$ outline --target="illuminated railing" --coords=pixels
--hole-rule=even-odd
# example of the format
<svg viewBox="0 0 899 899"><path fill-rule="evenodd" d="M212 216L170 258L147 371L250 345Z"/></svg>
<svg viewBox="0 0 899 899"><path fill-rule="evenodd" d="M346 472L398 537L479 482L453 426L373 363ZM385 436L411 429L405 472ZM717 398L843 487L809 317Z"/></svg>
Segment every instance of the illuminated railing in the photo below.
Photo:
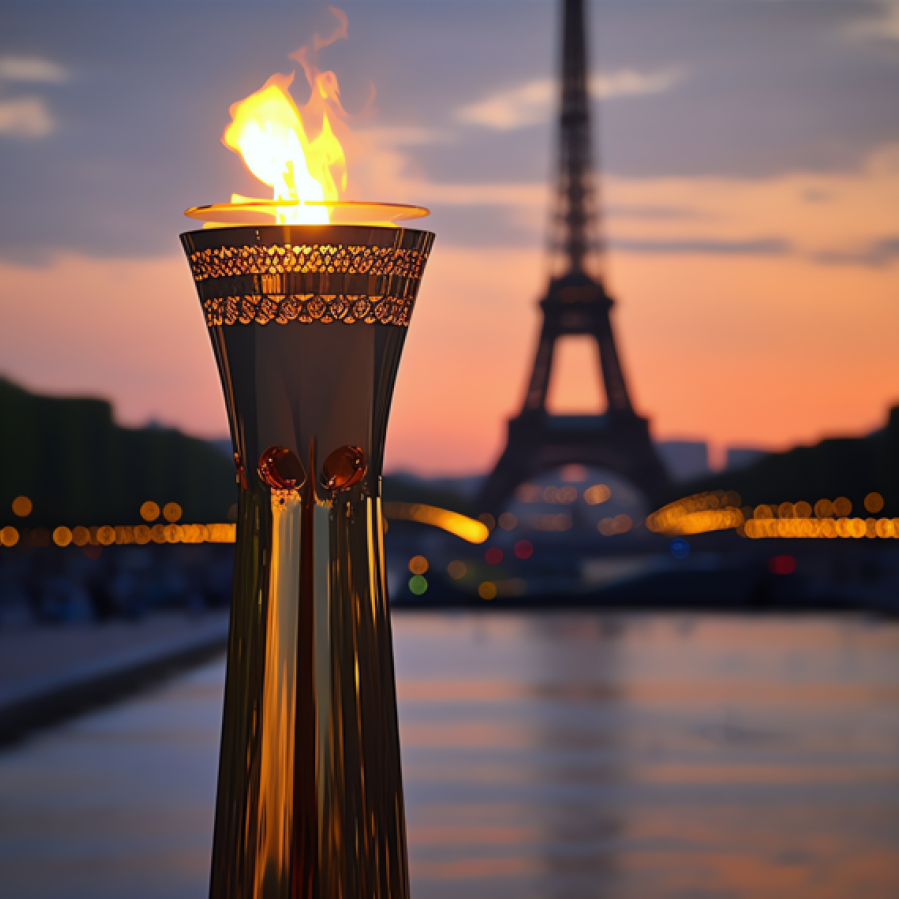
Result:
<svg viewBox="0 0 899 899"><path fill-rule="evenodd" d="M408 520L439 528L471 543L478 544L482 543L489 537L490 529L486 524L461 514L424 504L390 501L383 504L384 517L389 520Z"/></svg>
<svg viewBox="0 0 899 899"><path fill-rule="evenodd" d="M737 528L744 523L744 516L740 507L740 495L732 491L716 491L702 493L687 497L667 505L646 518L646 527L653 532L673 536L691 535L726 529Z"/></svg>
<svg viewBox="0 0 899 899"><path fill-rule="evenodd" d="M19 528L8 526L0 529L0 546L12 547L21 543L35 547L53 545L64 547L73 544L79 547L93 546L166 544L232 543L236 541L236 525L232 523L192 524L177 523L183 511L177 503L166 504L161 511L167 523L151 523L161 515L157 503L147 502L141 506L140 514L149 523L135 526L128 525L89 527L79 526L72 528L61 526L51 531L45 528ZM482 522L454 512L423 504L399 502L386 502L384 506L385 519L407 520L439 528L471 543L483 543L490 535L490 528ZM14 511L22 518L32 511L31 501L24 497L18 497L13 504Z"/></svg>
<svg viewBox="0 0 899 899"><path fill-rule="evenodd" d="M80 547L93 546L165 544L233 543L236 539L236 525L231 523L195 524L170 524L164 525L112 526L88 527L78 526L72 529L64 526L55 528L52 532L45 528L20 529L10 526L0 529L0 546L13 547L21 542L31 546L47 546L52 544L62 547L73 545Z"/></svg>
<svg viewBox="0 0 899 899"><path fill-rule="evenodd" d="M685 497L663 507L646 518L646 527L652 532L669 536L687 536L732 529L749 538L899 538L899 518L851 517L852 503L845 497L818 500L813 506L807 502L768 504L741 508L739 493L719 490ZM183 511L177 503L169 503L161 508L154 502L145 502L139 511L147 524L91 527L23 528L8 526L0 529L0 546L105 546L117 545L232 543L236 541L236 525L232 523L190 524L178 523ZM391 501L383 504L385 524L391 520L406 520L439 528L473 544L485 542L496 524L491 515L483 515L479 521L455 512L424 504ZM555 516L538 516L528 523L540 530L566 530L571 527L570 516L563 514ZM629 531L634 525L627 515L600 521L598 530L606 536ZM867 495L864 502L868 513L878 513L884 506L883 496L875 492ZM31 500L18 496L12 504L13 512L23 518L32 512ZM512 531L519 522L510 512L499 517L499 527ZM153 523L161 514L167 523ZM556 519L565 519L564 527L556 525Z"/></svg>
<svg viewBox="0 0 899 899"><path fill-rule="evenodd" d="M651 531L672 536L693 535L717 530L736 529L740 535L753 539L770 538L815 538L820 539L845 538L899 538L899 518L851 517L852 503L845 496L834 500L820 499L813 506L807 502L767 504L739 509L740 497L734 492L715 491L686 497L664 507L647 518L647 526ZM865 497L864 505L869 514L883 510L884 500L880 493L872 492Z"/></svg>
<svg viewBox="0 0 899 899"><path fill-rule="evenodd" d="M755 539L773 537L786 538L899 538L899 519L876 518L828 518L826 519L750 519L745 526L745 536Z"/></svg>

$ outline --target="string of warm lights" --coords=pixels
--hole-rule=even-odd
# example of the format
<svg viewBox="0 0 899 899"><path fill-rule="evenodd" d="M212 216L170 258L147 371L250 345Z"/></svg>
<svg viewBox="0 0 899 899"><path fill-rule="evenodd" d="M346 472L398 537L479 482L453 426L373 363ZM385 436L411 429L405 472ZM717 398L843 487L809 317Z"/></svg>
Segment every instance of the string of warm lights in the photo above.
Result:
<svg viewBox="0 0 899 899"><path fill-rule="evenodd" d="M818 500L814 506L804 501L740 508L740 496L736 492L719 490L692 495L668 504L647 517L646 526L652 532L672 536L685 536L730 529L748 538L899 538L899 518L850 517L853 504L845 497ZM232 543L236 541L236 525L232 523L180 524L182 509L177 503L169 503L161 508L153 501L141 505L140 514L148 524L138 525L58 527L51 531L45 528L19 529L10 525L0 529L0 546L11 547L21 544L32 546L94 546L164 544ZM440 528L471 543L483 543L497 523L492 516L483 515L480 520L425 504L386 501L384 508L385 518L412 521ZM531 524L539 530L568 530L572 524L570 515L533 516ZM604 536L625 533L634 526L628 515L600 520L598 528ZM31 513L33 506L29 497L18 497L12 502L13 513L24 518ZM885 502L879 493L873 492L866 496L864 503L869 514L881 511ZM500 528L513 530L519 522L512 513L504 513L499 520ZM167 524L154 523L162 515Z"/></svg>
<svg viewBox="0 0 899 899"><path fill-rule="evenodd" d="M164 544L234 543L236 539L236 525L231 523L195 524L164 524L155 525L80 527L70 528L62 525L51 532L46 528L18 529L10 525L0 529L0 546L11 547L20 544L39 547L54 544L60 547L72 545L79 547L94 546Z"/></svg>
<svg viewBox="0 0 899 899"><path fill-rule="evenodd" d="M739 508L740 498L735 492L715 491L686 497L664 507L647 518L647 527L654 532L674 536L680 536L736 528L739 534L752 539L771 538L845 538L899 538L899 518L851 517L852 503L847 497L840 497L835 500L819 499L813 506L805 501L770 504ZM883 510L884 500L881 494L872 491L865 497L864 504L869 514Z"/></svg>
<svg viewBox="0 0 899 899"><path fill-rule="evenodd" d="M232 543L236 541L236 525L232 523L194 524L179 524L183 509L176 503L169 503L161 508L155 502L147 501L140 507L140 515L148 524L133 526L127 525L90 527L78 526L71 528L62 525L51 531L45 528L19 529L10 525L0 529L0 546L11 547L21 544L31 546L48 546L52 544L63 547L73 544L79 547L94 546L164 544ZM407 520L438 527L471 543L483 543L489 535L491 529L484 523L454 512L423 504L396 502L386 502L384 506L385 518ZM34 507L28 497L17 497L12 504L13 512L20 517L27 517ZM168 522L153 524L161 516Z"/></svg>
<svg viewBox="0 0 899 899"><path fill-rule="evenodd" d="M146 501L140 508L140 515L147 524L139 525L57 527L51 531L42 527L20 529L10 525L0 529L0 546L11 547L19 545L37 547L55 545L61 547L72 545L79 547L102 547L114 545L127 545L168 544L231 543L236 541L236 525L231 523L193 524L179 524L183 511L178 503L167 503L161 508L154 501ZM30 498L20 495L12 501L12 510L19 518L26 518L34 509ZM155 523L161 514L167 524Z"/></svg>
<svg viewBox="0 0 899 899"><path fill-rule="evenodd" d="M737 528L744 523L744 516L740 507L740 496L735 491L720 491L704 492L680 499L661 508L646 519L646 526L652 532L675 536L690 535L725 529Z"/></svg>
<svg viewBox="0 0 899 899"><path fill-rule="evenodd" d="M745 536L755 539L770 537L809 538L899 538L899 519L881 518L844 518L835 519L751 519L745 523Z"/></svg>

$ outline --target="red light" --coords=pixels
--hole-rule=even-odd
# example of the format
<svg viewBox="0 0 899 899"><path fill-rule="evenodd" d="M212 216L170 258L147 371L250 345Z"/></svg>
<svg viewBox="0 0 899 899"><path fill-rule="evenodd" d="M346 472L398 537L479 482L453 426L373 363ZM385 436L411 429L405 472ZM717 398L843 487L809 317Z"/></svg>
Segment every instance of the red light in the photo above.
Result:
<svg viewBox="0 0 899 899"><path fill-rule="evenodd" d="M769 559L768 566L769 570L772 574L783 575L792 574L796 568L796 561L793 556L785 555L773 557Z"/></svg>
<svg viewBox="0 0 899 899"><path fill-rule="evenodd" d="M503 552L501 548L494 546L487 550L485 554L485 559L488 564L493 565L499 564L503 559Z"/></svg>
<svg viewBox="0 0 899 899"><path fill-rule="evenodd" d="M531 557L533 553L533 546L528 540L523 540L516 543L514 549L515 555L520 559L527 559Z"/></svg>

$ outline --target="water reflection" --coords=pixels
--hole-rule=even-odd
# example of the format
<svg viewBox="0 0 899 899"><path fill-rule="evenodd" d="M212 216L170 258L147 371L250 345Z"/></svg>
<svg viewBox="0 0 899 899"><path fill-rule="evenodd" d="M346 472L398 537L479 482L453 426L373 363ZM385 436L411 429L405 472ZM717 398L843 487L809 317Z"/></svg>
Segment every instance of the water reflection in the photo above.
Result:
<svg viewBox="0 0 899 899"><path fill-rule="evenodd" d="M394 620L413 891L417 899L532 897L753 897L892 898L899 894L899 625L849 617L763 618L674 615L400 615ZM92 715L0 755L0 895L33 899L203 898L207 890L223 670L220 662L120 707Z"/></svg>
<svg viewBox="0 0 899 899"><path fill-rule="evenodd" d="M899 831L899 627L856 619L562 615L488 618L402 617L397 624L413 884L418 897L480 896L739 897L815 897L892 896L899 894L899 856L894 849Z"/></svg>

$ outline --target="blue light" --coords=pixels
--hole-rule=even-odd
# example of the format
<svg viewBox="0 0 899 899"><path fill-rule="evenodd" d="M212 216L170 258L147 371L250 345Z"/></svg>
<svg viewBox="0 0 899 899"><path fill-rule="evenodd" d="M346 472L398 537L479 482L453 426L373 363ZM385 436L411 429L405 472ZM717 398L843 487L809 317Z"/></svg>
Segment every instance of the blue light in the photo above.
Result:
<svg viewBox="0 0 899 899"><path fill-rule="evenodd" d="M689 555L690 549L690 544L684 539L679 537L672 540L670 544L670 551L673 556L678 559L684 559Z"/></svg>

